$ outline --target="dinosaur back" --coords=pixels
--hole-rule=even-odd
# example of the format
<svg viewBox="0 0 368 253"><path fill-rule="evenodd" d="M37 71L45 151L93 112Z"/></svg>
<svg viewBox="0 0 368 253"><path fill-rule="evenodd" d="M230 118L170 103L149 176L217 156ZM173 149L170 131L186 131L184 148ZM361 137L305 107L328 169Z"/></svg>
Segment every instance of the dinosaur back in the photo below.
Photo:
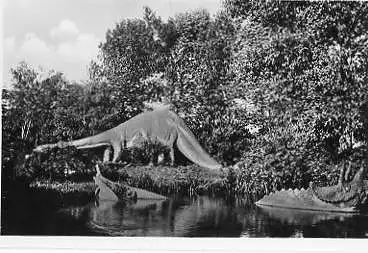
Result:
<svg viewBox="0 0 368 253"><path fill-rule="evenodd" d="M140 114L132 118L124 124L126 139L130 139L140 135L146 135L151 139L157 138L159 141L165 144L172 145L174 140L176 139L176 143L180 152L193 162L203 167L211 169L218 169L223 167L213 159L200 145L191 131L185 124L183 120L179 118L179 116L166 108L156 110Z"/></svg>
<svg viewBox="0 0 368 253"><path fill-rule="evenodd" d="M140 136L144 139L149 139L152 141L158 141L166 145L168 145L173 136L176 132L175 128L172 124L168 124L168 120L171 116L168 110L158 110L142 113L130 119L122 124L122 130L124 135L123 139L131 140Z"/></svg>

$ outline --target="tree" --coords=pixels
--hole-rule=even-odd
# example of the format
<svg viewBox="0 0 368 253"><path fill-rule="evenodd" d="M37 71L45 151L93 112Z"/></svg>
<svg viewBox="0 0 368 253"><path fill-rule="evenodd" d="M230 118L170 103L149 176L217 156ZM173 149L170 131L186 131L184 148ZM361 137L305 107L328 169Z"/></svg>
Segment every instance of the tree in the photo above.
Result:
<svg viewBox="0 0 368 253"><path fill-rule="evenodd" d="M234 148L240 152L244 149L243 145L249 135L240 121L236 119L232 106L232 102L228 99L225 87L228 85L228 70L230 65L232 37L234 32L231 20L225 12L221 12L213 19L206 10L198 10L178 14L174 19L176 30L179 35L176 43L171 52L170 62L165 72L170 84L170 100L176 107L183 118L191 128L199 140L209 152L216 155L219 159L228 163L233 163L233 159L238 155Z"/></svg>
<svg viewBox="0 0 368 253"><path fill-rule="evenodd" d="M85 99L86 89L80 85L74 84L69 84L63 77L62 73L53 71L36 70L26 63L22 62L11 70L13 77L13 87L9 90L3 90L3 110L2 121L3 125L2 162L2 167L5 178L17 176L21 176L29 179L35 176L45 177L45 172L50 172L46 175L53 177L58 175L64 178L64 172L63 168L66 166L73 170L79 171L85 169L85 162L81 153L72 149L64 151L53 150L48 153L49 157L37 156L29 156L35 146L42 144L56 142L60 140L68 140L87 135L91 131L88 127L88 117L86 121L83 105L81 101ZM68 155L71 159L65 159Z"/></svg>
<svg viewBox="0 0 368 253"><path fill-rule="evenodd" d="M225 9L233 19L236 32L230 69L233 79L228 92L232 97L250 101L256 108L253 118L261 128L260 134L249 149L243 156L245 167L244 173L260 175L261 181L268 177L270 184L282 186L305 186L311 180L335 183L339 175L339 170L345 162L350 162L355 169L365 162L367 156L361 155L363 151L354 148L356 142L365 138L367 129L364 125L364 106L367 100L367 72L365 71L367 62L367 21L364 17L368 14L367 4L355 2L295 2L273 1L247 1L227 0L224 5Z"/></svg>
<svg viewBox="0 0 368 253"><path fill-rule="evenodd" d="M225 133L224 124L235 121L229 119L234 117L230 109L231 103L227 98L225 87L228 83L228 71L230 64L232 38L234 31L230 17L225 12L221 12L213 19L206 10L198 10L180 13L164 23L150 8L145 8L143 20L124 20L111 31L107 31L106 40L101 46L101 59L99 64L95 62L91 64L91 76L99 83L99 90L102 83L110 95L111 106L117 108L116 113L120 115L120 120L124 121L140 112L145 101L152 101L159 102L162 98L173 104L179 113L192 129L199 140L212 154L223 153L217 144L220 140L233 135L229 132ZM230 144L227 150L226 160L231 161L230 152ZM242 127L234 125L237 130ZM242 136L247 133L243 130ZM224 155L218 155L223 159Z"/></svg>
<svg viewBox="0 0 368 253"><path fill-rule="evenodd" d="M249 2L243 7L243 11L235 11L234 7L241 3L234 1L227 1L230 11L235 16L240 17L238 33L234 48L234 63L232 67L235 77L233 87L237 94L242 92L242 97L250 97L258 106L260 115L266 115L263 123L267 122L276 125L283 125L298 121L315 129L312 138L316 138L316 142L321 143L334 156L343 151L352 148L354 143L353 139L361 129L362 125L359 110L367 99L366 74L364 70L367 63L366 45L367 37L367 22L365 18L368 9L366 4L358 3L343 3L333 2L323 3L267 2L260 4Z"/></svg>
<svg viewBox="0 0 368 253"><path fill-rule="evenodd" d="M110 93L111 103L115 109L116 117L120 117L120 121L124 121L139 113L143 107L143 103L147 97L144 91L140 85L140 80L145 78L154 73L162 72L166 63L165 57L167 45L171 43L172 37L165 27L170 27L170 23L166 25L160 21L149 8L145 8L145 20L139 19L126 19L117 24L115 28L106 32L106 41L100 45L101 53L99 63L95 62L91 64L90 73L95 79L104 81L104 89ZM165 43L163 44L157 37L158 29L161 36L164 36Z"/></svg>

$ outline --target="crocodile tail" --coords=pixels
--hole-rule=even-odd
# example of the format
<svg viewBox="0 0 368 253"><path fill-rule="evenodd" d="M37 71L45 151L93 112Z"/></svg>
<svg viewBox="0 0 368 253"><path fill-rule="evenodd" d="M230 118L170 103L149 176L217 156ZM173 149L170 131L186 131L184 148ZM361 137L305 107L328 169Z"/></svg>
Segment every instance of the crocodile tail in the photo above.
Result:
<svg viewBox="0 0 368 253"><path fill-rule="evenodd" d="M215 161L202 147L198 142L193 134L188 127L183 124L177 126L178 131L177 146L180 152L181 152L190 160L194 163L206 168L213 169L218 169L222 168L222 165Z"/></svg>

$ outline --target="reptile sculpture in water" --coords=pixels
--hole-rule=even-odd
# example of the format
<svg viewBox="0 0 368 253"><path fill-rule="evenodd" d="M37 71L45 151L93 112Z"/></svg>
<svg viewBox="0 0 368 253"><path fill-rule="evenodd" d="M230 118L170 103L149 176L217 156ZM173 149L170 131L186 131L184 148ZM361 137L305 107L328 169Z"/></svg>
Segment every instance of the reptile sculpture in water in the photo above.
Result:
<svg viewBox="0 0 368 253"><path fill-rule="evenodd" d="M223 167L213 159L201 146L196 139L194 135L181 118L167 107L142 113L111 129L93 136L71 141L63 142L63 141L53 144L46 144L38 146L33 150L36 152L42 152L53 147L63 148L73 146L79 149L99 147L100 146L106 146L103 162L110 162L111 147L113 150L112 162L117 162L121 155L123 148L130 148L138 145L145 141L156 141L170 148L170 155L172 166L175 160L174 153L174 145L176 145L180 152L184 154L188 159L200 166L211 169L219 169Z"/></svg>
<svg viewBox="0 0 368 253"><path fill-rule="evenodd" d="M357 212L361 206L367 204L368 190L368 181L363 179L364 170L363 166L355 175L351 182L347 182L342 179L340 173L340 179L337 185L322 187L315 186L312 181L307 189L293 189L277 191L263 197L263 198L256 202L256 205L296 209L323 211L348 212Z"/></svg>
<svg viewBox="0 0 368 253"><path fill-rule="evenodd" d="M95 194L96 200L101 201L110 201L114 202L121 201L135 201L139 199L152 200L166 200L165 196L158 194L139 188L128 186L127 184L117 183L110 180L106 178L102 175L98 164L96 164L96 175L94 176L94 180L96 187Z"/></svg>

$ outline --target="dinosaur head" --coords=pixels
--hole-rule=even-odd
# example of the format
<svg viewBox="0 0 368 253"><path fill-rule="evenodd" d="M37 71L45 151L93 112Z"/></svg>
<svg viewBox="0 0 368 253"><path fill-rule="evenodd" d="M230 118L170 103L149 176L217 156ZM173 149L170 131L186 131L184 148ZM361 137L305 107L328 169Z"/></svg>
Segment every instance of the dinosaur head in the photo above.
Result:
<svg viewBox="0 0 368 253"><path fill-rule="evenodd" d="M40 153L45 152L49 149L50 149L49 145L45 144L46 145L40 145L33 149L33 152Z"/></svg>
<svg viewBox="0 0 368 253"><path fill-rule="evenodd" d="M58 143L54 144L46 144L40 145L33 149L33 152L39 153L46 152L51 149L56 148L56 147L61 149L69 146L69 144L68 142L60 141Z"/></svg>

